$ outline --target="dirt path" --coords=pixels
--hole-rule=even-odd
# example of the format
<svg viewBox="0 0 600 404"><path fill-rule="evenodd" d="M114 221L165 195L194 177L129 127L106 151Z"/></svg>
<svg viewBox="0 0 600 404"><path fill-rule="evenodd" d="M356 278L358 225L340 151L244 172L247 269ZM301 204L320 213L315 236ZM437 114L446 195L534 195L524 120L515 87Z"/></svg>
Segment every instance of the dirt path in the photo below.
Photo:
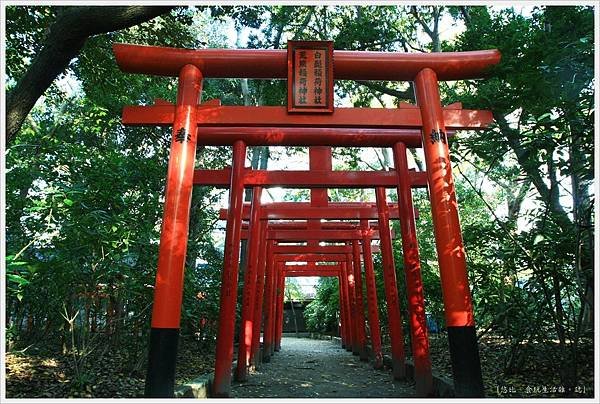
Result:
<svg viewBox="0 0 600 404"><path fill-rule="evenodd" d="M374 398L414 397L414 386L410 383L393 381L389 370L373 370L371 363L363 362L330 340L315 340L302 338L284 337L282 340L281 351L274 354L269 363L262 364L260 369L251 374L247 382L232 384L232 397L246 398L259 397L298 398L337 398L357 397Z"/></svg>

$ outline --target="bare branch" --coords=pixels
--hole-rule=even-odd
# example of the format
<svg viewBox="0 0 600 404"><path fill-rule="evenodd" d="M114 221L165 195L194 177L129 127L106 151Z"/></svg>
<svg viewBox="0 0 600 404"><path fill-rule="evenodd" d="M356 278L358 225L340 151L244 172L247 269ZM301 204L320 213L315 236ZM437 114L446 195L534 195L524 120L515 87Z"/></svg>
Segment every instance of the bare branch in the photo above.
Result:
<svg viewBox="0 0 600 404"><path fill-rule="evenodd" d="M413 93L410 88L404 91L395 90L380 84L374 82L359 80L355 81L360 84L365 86L371 90L379 91L379 92L390 95L397 98L407 100L413 100Z"/></svg>

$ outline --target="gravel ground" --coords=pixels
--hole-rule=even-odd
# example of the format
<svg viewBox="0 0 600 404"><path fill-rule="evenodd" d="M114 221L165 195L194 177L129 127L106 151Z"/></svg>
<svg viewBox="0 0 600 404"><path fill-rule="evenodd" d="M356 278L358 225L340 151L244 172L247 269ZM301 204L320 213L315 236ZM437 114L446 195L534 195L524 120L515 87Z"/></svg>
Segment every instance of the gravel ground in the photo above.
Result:
<svg viewBox="0 0 600 404"><path fill-rule="evenodd" d="M328 340L316 340L303 338L283 337L281 351L275 353L270 362L262 364L260 368L252 373L245 383L233 383L231 397L246 398L269 397L276 398L389 398L414 397L414 385L409 382L393 381L389 370L374 370L371 363L363 362L336 343Z"/></svg>

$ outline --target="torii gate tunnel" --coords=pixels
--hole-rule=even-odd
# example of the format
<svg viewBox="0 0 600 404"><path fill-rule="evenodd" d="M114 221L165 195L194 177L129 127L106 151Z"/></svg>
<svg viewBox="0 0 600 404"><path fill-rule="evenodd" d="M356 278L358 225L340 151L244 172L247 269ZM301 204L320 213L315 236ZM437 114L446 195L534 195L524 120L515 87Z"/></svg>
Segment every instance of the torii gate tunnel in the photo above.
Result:
<svg viewBox="0 0 600 404"><path fill-rule="evenodd" d="M441 106L438 81L481 78L487 69L501 60L498 50L428 54L334 51L331 42L305 42L308 51L296 58L298 43L288 43L288 50L207 49L195 50L121 44L112 46L120 69L126 72L179 77L176 104L160 101L151 106L126 106L123 112L123 124L173 126L154 298L145 395L149 397L173 397L192 186L207 185L229 188L229 207L222 214L227 220L220 303L220 314L212 395L223 398L230 395L241 237L248 239L236 379L246 380L249 366L268 361L280 347L282 326L284 281L286 276L335 276L339 281L340 305L340 330L343 347L368 361L370 348L374 368L382 368L382 352L371 240L378 238L382 260L394 379L406 377L404 343L389 220L399 219L402 244L412 350L417 396L430 396L433 391L423 293L411 187L428 187L433 221L456 397L483 397L484 391L469 287L447 139L458 129L482 129L493 121L490 111L464 110L460 104ZM221 106L218 99L200 103L203 78L245 78L288 79L288 107ZM333 79L413 81L418 105L401 103L397 109L333 108ZM245 168L246 146L310 146L310 169L306 171L249 170ZM333 171L331 165L331 147L392 147L395 165L394 172ZM194 170L197 147L204 145L233 145L232 167L224 170ZM260 204L263 187L311 188L310 204ZM328 203L327 188L375 188L376 201L367 203ZM314 106L302 110L306 92L306 72L295 75L308 62L314 64ZM407 147L424 149L426 172L408 170ZM385 188L396 188L399 203L388 205ZM370 336L366 336L363 285L364 275ZM251 205L243 205L243 192L246 187L254 191ZM263 334L262 359L259 355L261 329ZM326 83L321 101L321 74ZM326 66L316 74L323 57Z"/></svg>

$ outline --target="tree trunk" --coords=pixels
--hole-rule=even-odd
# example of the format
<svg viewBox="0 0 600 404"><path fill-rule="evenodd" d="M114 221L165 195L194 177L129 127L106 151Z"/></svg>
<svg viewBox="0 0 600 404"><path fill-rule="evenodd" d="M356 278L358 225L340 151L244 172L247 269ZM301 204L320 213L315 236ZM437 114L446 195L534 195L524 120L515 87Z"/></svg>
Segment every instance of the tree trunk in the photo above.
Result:
<svg viewBox="0 0 600 404"><path fill-rule="evenodd" d="M65 70L72 59L76 57L88 38L92 36L122 29L145 22L171 10L173 7L124 6L114 7L102 6L82 7L62 7L54 23L50 27L44 46L33 61L25 74L18 82L7 98L6 113L6 145L8 146L21 127L25 119L39 98L51 84L58 75Z"/></svg>

